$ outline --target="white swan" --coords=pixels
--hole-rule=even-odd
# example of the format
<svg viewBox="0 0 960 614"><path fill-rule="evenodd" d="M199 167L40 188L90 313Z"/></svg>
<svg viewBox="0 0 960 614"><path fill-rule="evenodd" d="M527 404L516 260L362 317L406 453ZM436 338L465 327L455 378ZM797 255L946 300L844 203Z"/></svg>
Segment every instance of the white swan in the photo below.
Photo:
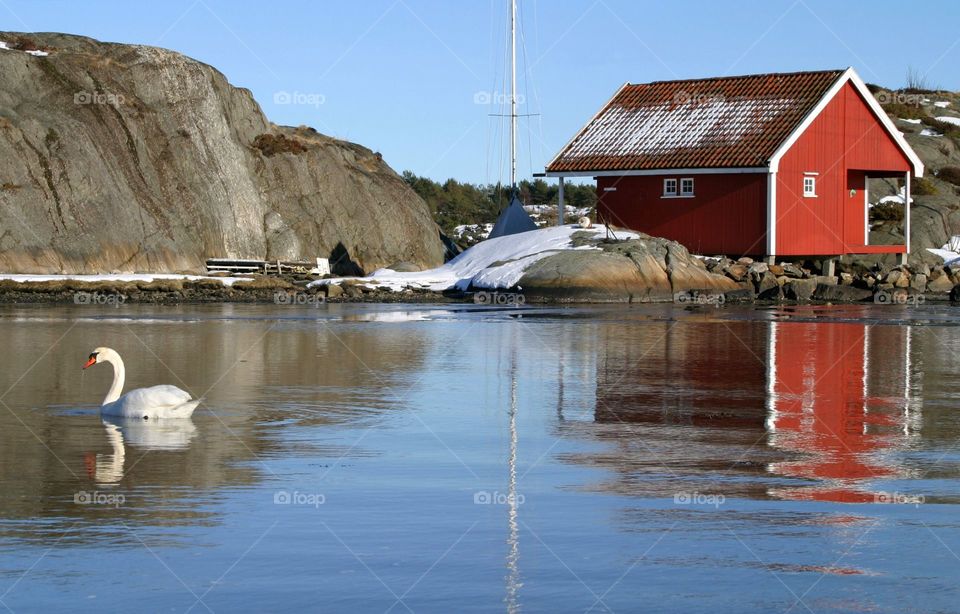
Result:
<svg viewBox="0 0 960 614"><path fill-rule="evenodd" d="M162 385L132 390L120 396L124 385L125 373L124 364L118 353L110 348L98 347L93 350L83 369L99 363L107 362L112 364L114 372L114 380L101 406L102 415L142 419L189 418L201 401L193 399L190 393L171 385Z"/></svg>

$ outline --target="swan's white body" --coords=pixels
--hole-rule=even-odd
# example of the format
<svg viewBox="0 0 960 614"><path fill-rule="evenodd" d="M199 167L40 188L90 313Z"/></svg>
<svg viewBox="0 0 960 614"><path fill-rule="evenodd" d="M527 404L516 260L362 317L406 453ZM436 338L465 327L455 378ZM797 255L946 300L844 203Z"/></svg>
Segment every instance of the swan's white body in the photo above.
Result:
<svg viewBox="0 0 960 614"><path fill-rule="evenodd" d="M118 353L109 348L100 347L94 350L84 368L106 361L113 366L114 380L101 406L101 411L103 415L127 418L150 419L185 418L190 416L201 401L192 398L190 393L171 385L161 385L133 390L121 395L125 378L125 370L123 362Z"/></svg>

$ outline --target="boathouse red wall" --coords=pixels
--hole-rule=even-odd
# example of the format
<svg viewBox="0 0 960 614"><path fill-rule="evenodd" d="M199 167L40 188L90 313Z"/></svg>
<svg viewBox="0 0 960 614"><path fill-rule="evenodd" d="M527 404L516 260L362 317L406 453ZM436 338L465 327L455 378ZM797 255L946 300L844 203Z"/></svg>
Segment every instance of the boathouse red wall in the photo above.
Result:
<svg viewBox="0 0 960 614"><path fill-rule="evenodd" d="M740 255L762 253L766 248L766 173L676 175L675 174L607 177L598 177L598 218L608 224L639 230L648 234L678 241L695 253ZM678 183L682 177L694 177L694 197L663 197L663 182L665 178L676 178Z"/></svg>
<svg viewBox="0 0 960 614"><path fill-rule="evenodd" d="M849 253L904 253L905 245L867 245L865 210L865 177L903 177L911 168L911 163L849 80L836 94L781 158L776 178L776 255L793 256L837 255ZM597 176L598 218L603 222L678 241L697 254L766 255L768 173L763 171L744 173L698 173L668 172L652 175ZM663 197L663 179L693 177L696 184L693 197ZM804 175L816 177L816 197L803 196Z"/></svg>
<svg viewBox="0 0 960 614"><path fill-rule="evenodd" d="M902 246L866 246L865 221L864 177L903 176L911 169L910 161L883 127L852 84L848 82L826 106L781 159L777 179L777 255L804 255L883 252L895 253L904 251ZM803 197L803 173L816 173L817 197Z"/></svg>

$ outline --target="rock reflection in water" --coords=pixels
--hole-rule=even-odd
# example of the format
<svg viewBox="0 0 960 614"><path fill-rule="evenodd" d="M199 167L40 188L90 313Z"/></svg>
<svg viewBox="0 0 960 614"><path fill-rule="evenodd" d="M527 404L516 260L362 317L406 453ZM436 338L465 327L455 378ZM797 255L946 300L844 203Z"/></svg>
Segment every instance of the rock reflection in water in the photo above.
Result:
<svg viewBox="0 0 960 614"><path fill-rule="evenodd" d="M225 488L251 488L270 475L268 462L298 449L334 459L369 454L366 449L310 434L311 428L372 423L397 404L391 389L416 374L429 350L429 337L377 325L333 328L294 309L277 314L275 308L247 308L241 317L233 317L231 306L196 307L181 316L175 308L164 311L162 317L138 317L133 307L121 317L110 311L44 307L41 317L29 317L40 310L18 310L0 322L0 340L6 348L43 348L19 362L0 367L0 391L9 391L0 410L0 537L51 542L69 534L62 543L90 541L83 527L97 525L100 532L128 533L123 526L187 527L219 522L221 511L215 504L218 492ZM206 398L190 422L131 423L102 420L95 406L109 382L109 373L82 372L79 367L91 346L108 342L128 358L128 389L164 382L174 384ZM126 503L118 508L75 503L75 494L97 490L124 494ZM279 426L292 423L301 427L295 439Z"/></svg>

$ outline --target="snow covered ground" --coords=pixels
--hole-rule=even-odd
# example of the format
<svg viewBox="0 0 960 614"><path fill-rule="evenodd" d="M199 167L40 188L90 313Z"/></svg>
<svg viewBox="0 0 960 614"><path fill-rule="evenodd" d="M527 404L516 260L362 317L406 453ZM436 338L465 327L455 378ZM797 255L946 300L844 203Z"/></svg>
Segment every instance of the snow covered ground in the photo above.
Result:
<svg viewBox="0 0 960 614"><path fill-rule="evenodd" d="M941 248L928 248L928 251L940 257L944 260L944 264L955 264L960 263L960 236L955 235L951 237L950 241Z"/></svg>
<svg viewBox="0 0 960 614"><path fill-rule="evenodd" d="M942 122L955 125L960 126L960 118L956 117L948 116L937 116L936 119Z"/></svg>
<svg viewBox="0 0 960 614"><path fill-rule="evenodd" d="M395 291L408 287L441 291L455 288L463 290L472 285L477 287L493 289L511 287L517 284L526 269L535 262L557 252L569 250L589 250L598 248L587 246L575 248L571 245L571 236L577 232L588 232L599 238L605 236L606 228L598 225L586 230L574 225L552 227L486 240L468 249L452 260L437 268L424 271L403 273L387 269L379 269L367 277L358 279L371 288L386 286ZM332 278L312 282L310 286L340 283L348 278ZM617 238L637 238L638 234L617 231Z"/></svg>
<svg viewBox="0 0 960 614"><path fill-rule="evenodd" d="M524 205L524 210L531 214L541 215L545 213L551 213L555 215L558 209L557 205ZM587 215L591 209L590 207L576 208L570 205L564 205L564 214L567 218L572 219Z"/></svg>
<svg viewBox="0 0 960 614"><path fill-rule="evenodd" d="M878 202L880 204L890 203L894 203L903 204L905 201L905 187L901 187L897 195L890 195L882 197ZM874 204L869 204L871 208Z"/></svg>
<svg viewBox="0 0 960 614"><path fill-rule="evenodd" d="M493 228L494 224L490 223L484 224L459 225L454 228L454 234L457 238L461 238L466 234L475 234L482 239L486 239Z"/></svg>
<svg viewBox="0 0 960 614"><path fill-rule="evenodd" d="M139 273L127 274L86 274L65 275L53 274L49 275L33 274L14 274L0 273L0 280L10 280L18 282L34 282L71 280L89 282L103 282L107 281L124 282L134 282L138 281L147 282L158 280L190 280L212 279L220 281L229 286L238 281L249 280L249 278L231 277L217 277L190 275L168 274L143 274Z"/></svg>
<svg viewBox="0 0 960 614"><path fill-rule="evenodd" d="M41 57L48 56L50 53L40 50L28 50L24 52L35 57ZM0 50L15 51L9 45L9 43L0 40Z"/></svg>

